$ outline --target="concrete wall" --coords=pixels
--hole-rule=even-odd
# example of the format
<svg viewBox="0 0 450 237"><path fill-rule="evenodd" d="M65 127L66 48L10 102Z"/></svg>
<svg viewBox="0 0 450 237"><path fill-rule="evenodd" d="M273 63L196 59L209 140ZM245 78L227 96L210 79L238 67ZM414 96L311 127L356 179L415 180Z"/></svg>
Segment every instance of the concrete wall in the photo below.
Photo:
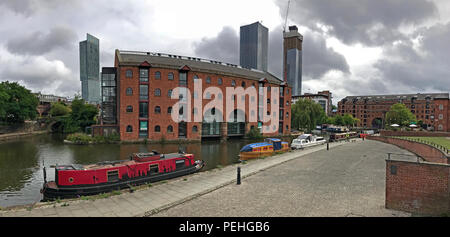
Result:
<svg viewBox="0 0 450 237"><path fill-rule="evenodd" d="M446 164L441 164L419 163L407 161L400 161L386 160L386 195L385 206L386 208L422 214L433 215L441 215L450 212L449 183L449 176L450 166Z"/></svg>

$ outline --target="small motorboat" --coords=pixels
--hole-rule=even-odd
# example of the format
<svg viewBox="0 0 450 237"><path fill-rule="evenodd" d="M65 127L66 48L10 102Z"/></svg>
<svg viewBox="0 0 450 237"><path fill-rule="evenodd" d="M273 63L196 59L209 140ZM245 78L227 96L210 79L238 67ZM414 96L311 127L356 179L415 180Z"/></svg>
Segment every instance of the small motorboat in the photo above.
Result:
<svg viewBox="0 0 450 237"><path fill-rule="evenodd" d="M304 148L318 145L326 143L326 141L323 137L317 136L310 134L304 134L300 136L292 141L291 146L292 149L304 149Z"/></svg>
<svg viewBox="0 0 450 237"><path fill-rule="evenodd" d="M43 201L67 198L74 198L82 196L93 195L131 187L133 185L137 185L169 179L193 173L198 171L204 167L205 162L200 160L194 160L194 155L181 152L177 153L162 154L155 151L147 153L135 153L131 155L129 160L109 161L105 161L89 165L55 165L55 181L46 182L46 172L44 166L44 184L41 193L43 193Z"/></svg>
<svg viewBox="0 0 450 237"><path fill-rule="evenodd" d="M267 156L270 156L277 152L285 152L289 150L289 144L286 142L282 142L281 139L275 138L267 138L263 141L265 142L255 143L249 144L244 146L240 151L240 152L239 156L240 160L245 160L259 158Z"/></svg>

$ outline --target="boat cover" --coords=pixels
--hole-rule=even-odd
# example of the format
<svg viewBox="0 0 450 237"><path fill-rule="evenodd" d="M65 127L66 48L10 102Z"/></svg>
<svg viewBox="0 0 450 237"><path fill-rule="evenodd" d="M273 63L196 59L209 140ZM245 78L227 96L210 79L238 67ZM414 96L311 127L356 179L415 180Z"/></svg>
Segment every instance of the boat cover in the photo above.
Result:
<svg viewBox="0 0 450 237"><path fill-rule="evenodd" d="M265 141L268 142L272 143L275 151L277 150L281 150L282 146L281 143L281 139L275 138L266 138Z"/></svg>
<svg viewBox="0 0 450 237"><path fill-rule="evenodd" d="M264 142L260 143L254 143L246 145L239 151L242 152L251 152L253 149L254 148L266 146L272 145L272 144Z"/></svg>

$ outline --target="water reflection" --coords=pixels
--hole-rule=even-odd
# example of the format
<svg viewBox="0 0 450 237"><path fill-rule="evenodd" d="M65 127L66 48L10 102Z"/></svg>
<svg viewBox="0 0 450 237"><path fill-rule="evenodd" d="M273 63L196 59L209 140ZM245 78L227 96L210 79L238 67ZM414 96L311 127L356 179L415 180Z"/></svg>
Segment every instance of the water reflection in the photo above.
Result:
<svg viewBox="0 0 450 237"><path fill-rule="evenodd" d="M147 152L155 150L161 153L169 153L176 152L181 149L187 153L193 153L196 159L201 159L206 161L206 165L202 171L210 170L218 166L225 166L234 163L238 161L238 153L242 146L254 141L250 141L238 139L232 139L224 143L217 141L203 141L202 143L180 144L129 144L81 145L67 145L62 142L63 138L59 135L41 135L13 141L0 143L0 206L4 207L8 206L28 204L41 200L42 196L40 192L43 182L43 174L42 170L43 164L47 167L47 180L54 180L54 169L50 168L50 165L61 164L88 164L112 160L128 160L131 153L140 152Z"/></svg>

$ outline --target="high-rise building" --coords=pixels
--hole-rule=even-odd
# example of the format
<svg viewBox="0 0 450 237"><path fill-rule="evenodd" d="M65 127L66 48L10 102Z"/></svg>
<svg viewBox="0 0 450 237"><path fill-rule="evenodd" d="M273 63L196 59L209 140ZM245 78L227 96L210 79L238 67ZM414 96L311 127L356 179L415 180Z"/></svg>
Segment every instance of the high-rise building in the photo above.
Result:
<svg viewBox="0 0 450 237"><path fill-rule="evenodd" d="M260 22L255 22L255 23L243 26L240 27L240 63L241 67L251 69L251 68L256 69L262 71L267 71L268 65L268 28L264 27Z"/></svg>
<svg viewBox="0 0 450 237"><path fill-rule="evenodd" d="M100 75L99 52L99 39L87 33L87 40L79 42L80 52L80 74L82 98L86 101L90 103L94 103L98 104L101 100L100 95Z"/></svg>
<svg viewBox="0 0 450 237"><path fill-rule="evenodd" d="M300 96L302 87L302 48L303 36L298 32L298 28L295 26L289 26L289 32L284 32L283 35L284 40L283 45L283 50L284 54L283 59L283 76L285 81L291 86L293 91L292 96Z"/></svg>

